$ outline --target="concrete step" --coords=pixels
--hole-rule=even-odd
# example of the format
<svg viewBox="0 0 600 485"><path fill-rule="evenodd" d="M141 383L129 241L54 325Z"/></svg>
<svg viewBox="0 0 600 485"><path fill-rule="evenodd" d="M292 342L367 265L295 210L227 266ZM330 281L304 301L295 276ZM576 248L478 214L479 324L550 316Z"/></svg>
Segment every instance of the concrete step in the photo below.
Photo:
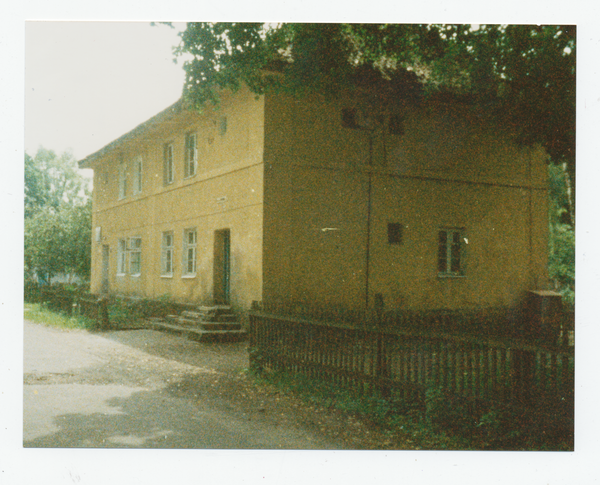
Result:
<svg viewBox="0 0 600 485"><path fill-rule="evenodd" d="M237 322L237 316L232 313L228 314L222 313L223 314L215 313L207 313L188 311L184 311L180 316L186 319L195 320L203 322Z"/></svg>
<svg viewBox="0 0 600 485"><path fill-rule="evenodd" d="M241 329L241 324L237 322L198 322L198 326L204 330L208 331L215 330L229 330L233 331Z"/></svg>
<svg viewBox="0 0 600 485"><path fill-rule="evenodd" d="M246 331L242 329L232 330L206 330L199 328L178 325L166 322L167 321L156 319L152 319L147 322L150 327L159 330L166 331L182 335L192 340L206 342L214 341L225 342L230 341L228 342L243 340L246 335Z"/></svg>

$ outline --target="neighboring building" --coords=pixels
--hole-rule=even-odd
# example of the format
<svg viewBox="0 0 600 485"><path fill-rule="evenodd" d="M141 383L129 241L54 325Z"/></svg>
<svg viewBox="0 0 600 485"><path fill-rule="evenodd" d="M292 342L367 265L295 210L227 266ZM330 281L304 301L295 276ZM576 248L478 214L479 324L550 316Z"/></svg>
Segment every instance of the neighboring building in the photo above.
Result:
<svg viewBox="0 0 600 485"><path fill-rule="evenodd" d="M542 149L516 146L506 128L489 126L464 105L453 102L414 103L393 99L377 110L357 94L330 99L315 95L297 98L282 94L255 95L245 88L234 94L223 95L219 109L208 108L202 113L190 111L180 101L79 163L81 167L94 169L92 274L91 291L154 297L165 295L186 303L229 303L236 311L248 309L254 300L297 302L361 309L383 299L386 308L431 309L510 307L520 303L528 290L547 289L547 219L546 156Z"/></svg>

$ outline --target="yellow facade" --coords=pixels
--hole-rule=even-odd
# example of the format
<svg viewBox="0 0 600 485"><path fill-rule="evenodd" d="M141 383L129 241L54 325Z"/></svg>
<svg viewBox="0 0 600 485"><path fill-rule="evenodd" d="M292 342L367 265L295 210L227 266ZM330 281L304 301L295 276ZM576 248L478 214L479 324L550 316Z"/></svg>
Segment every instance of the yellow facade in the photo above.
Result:
<svg viewBox="0 0 600 485"><path fill-rule="evenodd" d="M363 309L378 299L388 308L427 309L479 308L517 305L527 290L546 288L547 202L545 154L540 149L519 147L510 141L510 134L491 127L464 108L441 102L423 106L390 102L376 106L354 95L331 100L316 95L299 99L281 94L257 97L244 89L223 98L220 109L194 113L175 105L80 163L94 169L92 292L101 292L106 282L110 293L148 297L166 296L190 303L228 302L237 310L247 310L253 300L276 300ZM187 177L184 168L189 158L190 134L195 134L196 174ZM187 274L189 238L194 229L195 272ZM121 257L118 242L141 237L141 250L130 246ZM174 167L172 184L165 179L166 145ZM165 241L170 242L171 274L165 274ZM228 298L223 297L225 273Z"/></svg>

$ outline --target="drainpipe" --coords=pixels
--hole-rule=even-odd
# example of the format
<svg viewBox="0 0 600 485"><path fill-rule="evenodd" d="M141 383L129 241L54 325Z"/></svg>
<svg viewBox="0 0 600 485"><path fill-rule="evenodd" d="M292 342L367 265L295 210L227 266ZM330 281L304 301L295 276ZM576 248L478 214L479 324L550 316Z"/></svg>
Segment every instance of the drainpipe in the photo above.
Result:
<svg viewBox="0 0 600 485"><path fill-rule="evenodd" d="M366 281L365 294L365 302L366 310L369 310L369 301L370 297L369 290L370 264L370 240L371 224L372 202L373 157L373 131L368 131L369 143L368 177L367 206L367 229L366 252L366 262L365 277Z"/></svg>

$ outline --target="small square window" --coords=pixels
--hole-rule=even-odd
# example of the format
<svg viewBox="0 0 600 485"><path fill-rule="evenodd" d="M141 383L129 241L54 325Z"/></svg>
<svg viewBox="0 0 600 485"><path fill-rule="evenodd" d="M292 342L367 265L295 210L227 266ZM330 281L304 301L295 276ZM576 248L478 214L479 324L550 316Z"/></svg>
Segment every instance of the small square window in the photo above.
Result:
<svg viewBox="0 0 600 485"><path fill-rule="evenodd" d="M401 223L388 223L388 244L395 244L399 245L402 244L403 229Z"/></svg>
<svg viewBox="0 0 600 485"><path fill-rule="evenodd" d="M390 134L399 136L404 135L404 118L400 115L394 114L390 116L389 127L389 132Z"/></svg>
<svg viewBox="0 0 600 485"><path fill-rule="evenodd" d="M358 125L357 118L358 117L357 110L353 108L344 108L341 113L342 123L342 127L348 128L355 129L359 127Z"/></svg>

